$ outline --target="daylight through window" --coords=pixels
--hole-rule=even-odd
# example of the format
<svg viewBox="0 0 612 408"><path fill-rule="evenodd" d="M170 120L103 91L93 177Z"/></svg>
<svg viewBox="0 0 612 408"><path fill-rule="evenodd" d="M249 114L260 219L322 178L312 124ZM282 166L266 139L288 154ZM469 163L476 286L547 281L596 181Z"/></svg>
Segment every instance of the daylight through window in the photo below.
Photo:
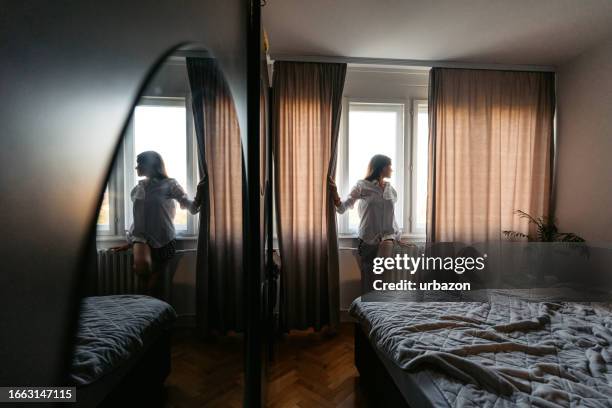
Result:
<svg viewBox="0 0 612 408"><path fill-rule="evenodd" d="M415 100L412 104L362 101L351 100L346 103L343 124L340 134L337 179L340 194L345 198L357 181L364 178L370 158L375 154L383 154L391 157L393 172L390 181L398 193L398 201L395 208L396 220L404 235L422 236L425 232L427 188L428 118L427 101ZM354 209L339 217L339 230L341 234L353 235L357 232L359 221L357 204Z"/></svg>

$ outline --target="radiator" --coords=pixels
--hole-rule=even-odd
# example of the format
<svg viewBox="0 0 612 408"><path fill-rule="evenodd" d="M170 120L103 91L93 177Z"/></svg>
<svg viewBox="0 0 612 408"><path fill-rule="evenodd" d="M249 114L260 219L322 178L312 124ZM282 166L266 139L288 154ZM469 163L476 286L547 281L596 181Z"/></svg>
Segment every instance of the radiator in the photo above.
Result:
<svg viewBox="0 0 612 408"><path fill-rule="evenodd" d="M122 251L99 250L97 259L98 263L96 294L101 295L126 294L132 294L139 293L138 279L132 268L133 259L132 250Z"/></svg>

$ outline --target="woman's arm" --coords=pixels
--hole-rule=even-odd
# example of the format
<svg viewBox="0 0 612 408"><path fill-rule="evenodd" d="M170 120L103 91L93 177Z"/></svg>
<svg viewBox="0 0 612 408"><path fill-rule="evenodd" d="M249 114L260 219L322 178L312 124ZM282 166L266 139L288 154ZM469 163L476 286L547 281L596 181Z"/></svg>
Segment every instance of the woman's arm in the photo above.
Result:
<svg viewBox="0 0 612 408"><path fill-rule="evenodd" d="M336 185L332 182L332 188L335 194L334 201L335 207L336 205L336 210L339 214L343 214L347 209L352 209L355 202L361 198L361 187L359 183L352 188L348 198L344 201L341 200L338 194Z"/></svg>
<svg viewBox="0 0 612 408"><path fill-rule="evenodd" d="M174 182L171 188L171 198L175 199L179 204L182 209L187 209L191 214L195 214L199 212L201 205L201 200L202 190L206 185L204 179L198 184L197 189L196 198L193 200L189 199L187 194L178 182L174 181Z"/></svg>
<svg viewBox="0 0 612 408"><path fill-rule="evenodd" d="M383 197L384 199L391 200L394 204L396 203L398 199L396 190L393 187L388 181L385 186L385 188L383 192Z"/></svg>
<svg viewBox="0 0 612 408"><path fill-rule="evenodd" d="M108 249L112 252L118 252L125 251L131 248L131 244L129 242L118 246L115 246Z"/></svg>

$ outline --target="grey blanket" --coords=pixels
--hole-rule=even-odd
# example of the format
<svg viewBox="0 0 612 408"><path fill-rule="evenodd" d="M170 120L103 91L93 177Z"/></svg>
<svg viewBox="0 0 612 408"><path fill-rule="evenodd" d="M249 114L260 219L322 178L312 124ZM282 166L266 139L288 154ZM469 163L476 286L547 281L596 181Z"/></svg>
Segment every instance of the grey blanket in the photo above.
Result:
<svg viewBox="0 0 612 408"><path fill-rule="evenodd" d="M351 307L351 314L360 321L375 346L406 371L427 370L451 407L502 407L509 406L566 407L612 407L612 303L536 302L496 293L488 302L361 302L358 298Z"/></svg>
<svg viewBox="0 0 612 408"><path fill-rule="evenodd" d="M174 309L166 303L157 299L146 296L136 295L118 295L113 296L88 297L82 301L75 349L72 362L71 379L77 385L89 384L118 368L149 343L154 340L161 330L170 326L176 317Z"/></svg>

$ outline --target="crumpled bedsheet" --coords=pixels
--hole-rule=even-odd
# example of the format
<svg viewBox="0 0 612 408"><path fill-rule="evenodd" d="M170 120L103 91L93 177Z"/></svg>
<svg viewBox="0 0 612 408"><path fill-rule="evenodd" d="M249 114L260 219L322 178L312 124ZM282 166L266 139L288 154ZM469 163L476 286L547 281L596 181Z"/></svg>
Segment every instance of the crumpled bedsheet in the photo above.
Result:
<svg viewBox="0 0 612 408"><path fill-rule="evenodd" d="M363 302L358 299L353 302L350 312L361 324L375 346L403 369L409 371L427 370L435 384L451 407L506 407L523 406L546 407L612 407L612 303L532 302L514 296L495 294L486 302Z"/></svg>
<svg viewBox="0 0 612 408"><path fill-rule="evenodd" d="M71 379L75 385L84 385L89 384L118 368L149 343L154 340L161 330L170 327L176 317L174 309L168 304L162 301L151 297L140 295L115 295L107 296L86 297L82 300L75 350L72 358Z"/></svg>

